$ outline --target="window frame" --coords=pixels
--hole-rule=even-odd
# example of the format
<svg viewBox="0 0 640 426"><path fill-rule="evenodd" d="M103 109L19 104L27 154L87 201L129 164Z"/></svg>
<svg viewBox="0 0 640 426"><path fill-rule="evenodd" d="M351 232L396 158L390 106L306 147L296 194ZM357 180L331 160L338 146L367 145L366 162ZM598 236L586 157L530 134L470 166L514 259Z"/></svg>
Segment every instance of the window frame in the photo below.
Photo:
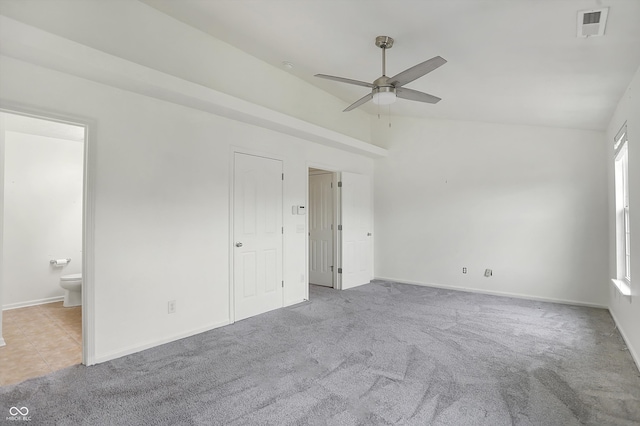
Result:
<svg viewBox="0 0 640 426"><path fill-rule="evenodd" d="M630 258L630 244L631 236L629 218L629 192L628 169L628 143L626 122L617 134L614 140L614 175L615 184L614 188L615 204L616 256L616 277L612 280L620 292L625 295L630 296L631 283Z"/></svg>

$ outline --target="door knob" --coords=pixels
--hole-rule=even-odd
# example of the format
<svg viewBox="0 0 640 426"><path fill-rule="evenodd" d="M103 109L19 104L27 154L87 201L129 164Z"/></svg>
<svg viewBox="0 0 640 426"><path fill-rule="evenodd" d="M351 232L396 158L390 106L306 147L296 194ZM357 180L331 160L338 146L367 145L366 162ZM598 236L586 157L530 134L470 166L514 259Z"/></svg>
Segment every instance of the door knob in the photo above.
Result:
<svg viewBox="0 0 640 426"><path fill-rule="evenodd" d="M372 235L369 231L369 233L367 233L367 236L371 236Z"/></svg>
<svg viewBox="0 0 640 426"><path fill-rule="evenodd" d="M236 242L235 245L237 247L242 247L243 245L243 243L241 242Z"/></svg>

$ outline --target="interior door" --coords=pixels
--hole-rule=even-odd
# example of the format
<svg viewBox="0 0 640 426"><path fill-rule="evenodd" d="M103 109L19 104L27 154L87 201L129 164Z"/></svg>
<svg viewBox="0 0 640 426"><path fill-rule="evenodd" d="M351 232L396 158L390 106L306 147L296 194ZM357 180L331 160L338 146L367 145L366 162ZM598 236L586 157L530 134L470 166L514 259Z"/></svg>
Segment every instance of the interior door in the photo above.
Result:
<svg viewBox="0 0 640 426"><path fill-rule="evenodd" d="M342 231L338 233L341 237L341 289L345 289L364 284L369 283L373 276L372 202L371 181L369 176L351 173L342 172L340 193L341 201L341 219Z"/></svg>
<svg viewBox="0 0 640 426"><path fill-rule="evenodd" d="M332 183L333 179L333 173L309 175L309 283L319 285L333 287L333 220L334 208Z"/></svg>
<svg viewBox="0 0 640 426"><path fill-rule="evenodd" d="M235 321L278 308L283 307L282 273L283 217L282 161L251 155L236 153L234 157L234 221L233 238L234 288L234 299Z"/></svg>

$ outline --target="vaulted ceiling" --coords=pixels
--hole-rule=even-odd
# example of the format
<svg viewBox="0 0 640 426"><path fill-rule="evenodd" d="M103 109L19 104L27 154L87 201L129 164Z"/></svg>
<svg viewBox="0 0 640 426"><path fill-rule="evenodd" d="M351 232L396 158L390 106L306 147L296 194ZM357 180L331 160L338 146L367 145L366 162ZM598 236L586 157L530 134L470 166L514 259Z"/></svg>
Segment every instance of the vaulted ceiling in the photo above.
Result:
<svg viewBox="0 0 640 426"><path fill-rule="evenodd" d="M369 89L315 78L313 74L322 73L371 82L381 75L381 50L374 45L375 36L386 35L395 38L395 44L387 53L387 75L392 75L436 55L444 57L449 63L406 86L443 98L435 105L399 100L391 106L391 114L412 116L601 130L605 129L616 105L640 64L640 0L416 0L296 0L142 0L147 4L277 67L286 61L294 65L287 71L343 100L345 107L366 94ZM605 36L600 37L577 38L577 11L609 7ZM369 114L388 113L387 109L369 103L363 107Z"/></svg>

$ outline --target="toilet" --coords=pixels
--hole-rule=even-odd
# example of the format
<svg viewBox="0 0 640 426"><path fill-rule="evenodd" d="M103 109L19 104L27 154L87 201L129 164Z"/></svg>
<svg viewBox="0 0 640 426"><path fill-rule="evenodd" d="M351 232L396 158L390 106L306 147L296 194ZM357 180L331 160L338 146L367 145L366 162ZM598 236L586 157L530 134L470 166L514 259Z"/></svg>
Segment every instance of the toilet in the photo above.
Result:
<svg viewBox="0 0 640 426"><path fill-rule="evenodd" d="M65 294L64 298L63 307L68 307L81 306L82 302L82 274L78 273L76 274L72 274L61 276L60 281L60 286L65 290Z"/></svg>

